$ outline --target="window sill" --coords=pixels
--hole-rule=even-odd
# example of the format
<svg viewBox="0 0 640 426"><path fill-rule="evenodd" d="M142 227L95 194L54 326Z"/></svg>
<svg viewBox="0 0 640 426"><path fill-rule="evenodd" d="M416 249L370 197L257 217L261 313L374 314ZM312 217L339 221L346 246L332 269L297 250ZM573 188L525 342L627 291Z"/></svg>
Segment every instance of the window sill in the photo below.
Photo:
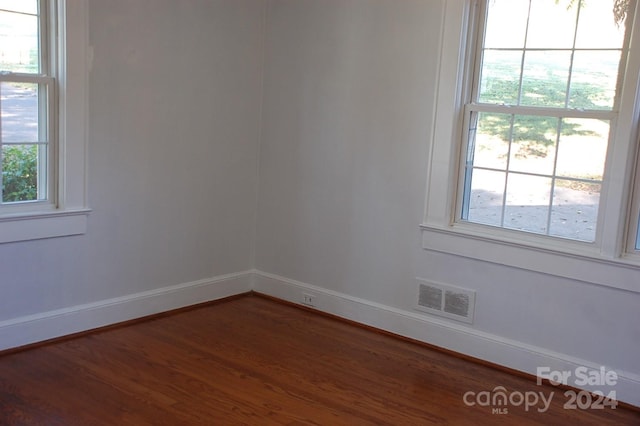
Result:
<svg viewBox="0 0 640 426"><path fill-rule="evenodd" d="M78 209L76 210L46 211L40 212L34 212L26 214L18 214L4 215L0 216L0 243L14 242L85 234L87 227L87 217L91 210L89 209Z"/></svg>
<svg viewBox="0 0 640 426"><path fill-rule="evenodd" d="M594 247L589 244L566 244L561 248L562 243L551 241L547 248L536 242L515 241L492 235L488 232L462 226L440 226L429 224L421 225L423 237L423 248L427 250L451 254L463 257L512 267L599 285L640 293L640 283L637 276L640 271L640 262L634 256L610 258L603 255Z"/></svg>

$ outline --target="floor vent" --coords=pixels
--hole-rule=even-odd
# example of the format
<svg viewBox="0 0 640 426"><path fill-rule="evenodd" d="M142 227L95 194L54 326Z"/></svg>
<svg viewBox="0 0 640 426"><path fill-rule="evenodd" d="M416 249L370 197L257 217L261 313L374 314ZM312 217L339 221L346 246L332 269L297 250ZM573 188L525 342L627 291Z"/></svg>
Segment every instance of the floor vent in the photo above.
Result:
<svg viewBox="0 0 640 426"><path fill-rule="evenodd" d="M418 279L419 283L418 288L418 302L416 309L433 314L462 321L469 323L473 322L475 299L475 291L454 286L437 283L429 282L425 280Z"/></svg>

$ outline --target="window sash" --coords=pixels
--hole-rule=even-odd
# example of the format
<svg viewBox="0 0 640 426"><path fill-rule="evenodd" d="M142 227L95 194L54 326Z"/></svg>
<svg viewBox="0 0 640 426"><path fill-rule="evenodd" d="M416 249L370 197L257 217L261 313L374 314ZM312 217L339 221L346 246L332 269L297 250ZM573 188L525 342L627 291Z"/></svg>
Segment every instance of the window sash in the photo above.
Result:
<svg viewBox="0 0 640 426"><path fill-rule="evenodd" d="M575 52L586 51L604 51L621 50L621 56L618 71L618 78L616 82L616 94L611 111L618 111L622 97L620 96L627 64L637 0L630 0L628 4L627 21L632 27L626 29L622 46L618 49L604 48L595 48L575 47L575 37L573 47L554 48L529 47L525 45L518 47L490 47L485 50L500 51L522 51L523 53L541 51L572 51L571 66L569 70L569 83L572 77L574 56ZM469 80L471 83L469 95L470 103L479 104L483 59L485 47L485 35L488 22L489 4L490 0L477 0L477 12L471 17L472 23L469 35L472 41L471 45L474 53L470 65L465 72L472 76ZM520 100L522 93L522 80L524 69L521 68L519 93L518 100ZM568 102L569 95L569 84L566 92ZM582 8L581 0L575 6ZM576 27L580 15L576 14ZM558 108L562 109L572 109L570 108Z"/></svg>
<svg viewBox="0 0 640 426"><path fill-rule="evenodd" d="M10 213L15 210L20 210L15 207L21 204L27 204L31 207L45 208L50 204L54 203L56 190L54 185L55 179L55 151L54 147L56 123L56 110L55 79L47 76L20 74L1 74L0 83L21 83L34 84L38 89L38 124L39 130L38 139L34 141L0 141L0 148L6 146L38 146L37 196L35 200L19 201L4 201L0 195L0 213ZM0 187L2 183L2 174L0 173ZM0 172L3 165L0 160ZM2 151L0 151L0 159L2 158Z"/></svg>
<svg viewBox="0 0 640 426"><path fill-rule="evenodd" d="M488 226L501 229L507 232L529 233L543 237L562 238L580 244L598 244L600 240L600 233L602 217L602 209L598 208L596 223L595 238L591 240L562 237L552 234L549 226L553 210L552 202L557 180L602 184L602 191L599 197L598 207L606 202L606 187L604 183L606 179L606 158L605 162L605 173L601 180L588 179L559 175L555 169L551 172L518 171L505 166L505 169L494 169L490 167L476 166L469 158L472 150L471 139L476 137L471 135L474 131L473 117L481 113L490 113L514 116L526 116L549 117L564 119L598 119L608 121L612 130L615 126L617 113L604 110L581 110L575 109L501 105L472 103L464 105L464 122L463 126L460 162L458 166L459 173L455 206L455 222L469 224L473 226ZM503 218L500 225L491 225L469 219L468 213L472 179L470 174L472 170L484 170L501 172L512 175L532 176L547 178L553 180L546 220L547 224L545 232L534 232L515 229L504 225L504 211L509 207L504 201L501 207ZM610 144L613 132L610 130L608 144ZM506 196L506 192L502 195Z"/></svg>
<svg viewBox="0 0 640 426"><path fill-rule="evenodd" d="M52 44L56 38L51 32L55 30L56 26L50 19L55 16L51 9L57 6L53 0L38 0L38 62L39 68L37 73L13 72L6 72L0 73L0 83L20 83L33 84L38 87L38 123L39 133L37 141L33 141L16 143L0 141L0 160L2 154L2 146L17 145L27 146L38 145L37 200L5 202L0 194L0 214L12 214L35 209L39 211L52 209L56 206L57 190L56 183L57 145L57 84L54 74L56 59L54 53L56 49ZM0 187L2 187L2 175L0 174ZM2 171L2 162L0 161L0 172ZM2 124L0 120L0 130Z"/></svg>

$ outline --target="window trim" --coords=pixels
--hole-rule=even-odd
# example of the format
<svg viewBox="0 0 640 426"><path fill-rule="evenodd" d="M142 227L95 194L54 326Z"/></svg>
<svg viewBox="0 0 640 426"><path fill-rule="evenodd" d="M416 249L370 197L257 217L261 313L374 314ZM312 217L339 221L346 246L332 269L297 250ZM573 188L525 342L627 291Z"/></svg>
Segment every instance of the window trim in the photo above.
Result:
<svg viewBox="0 0 640 426"><path fill-rule="evenodd" d="M55 197L53 206L34 203L26 203L10 212L3 212L0 216L0 243L21 241L84 234L87 229L87 217L90 211L87 205L87 118L88 53L88 7L87 0L50 0L50 16L57 20L55 42L51 47L57 50L57 62L52 65L57 66L58 94L56 137L55 161L56 165L53 193Z"/></svg>
<svg viewBox="0 0 640 426"><path fill-rule="evenodd" d="M458 191L464 112L464 102L471 90L472 70L475 37L478 27L479 0L446 0L443 13L433 118L434 128L428 154L428 171L424 221L421 225L424 249L456 255L621 289L640 292L640 283L636 283L640 259L637 251L631 249L632 230L633 210L638 210L638 194L632 206L632 173L638 153L636 149L638 119L640 111L640 49L638 45L630 46L636 53L629 56L619 111L613 145L609 152L607 164L623 164L625 167L610 167L608 179L605 183L607 198L601 205L603 218L599 244L590 243L528 233L455 220ZM634 13L632 41L640 38L640 6ZM636 194L640 191L636 183Z"/></svg>

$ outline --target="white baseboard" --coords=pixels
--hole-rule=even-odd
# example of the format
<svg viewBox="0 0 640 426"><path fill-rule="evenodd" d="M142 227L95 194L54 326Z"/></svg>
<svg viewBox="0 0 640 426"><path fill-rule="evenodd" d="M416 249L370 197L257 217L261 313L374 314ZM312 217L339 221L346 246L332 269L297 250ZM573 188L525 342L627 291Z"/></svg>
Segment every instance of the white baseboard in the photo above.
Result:
<svg viewBox="0 0 640 426"><path fill-rule="evenodd" d="M244 293L251 291L252 272L246 271L181 284L96 302L0 321L0 350L14 348L100 327L147 316Z"/></svg>
<svg viewBox="0 0 640 426"><path fill-rule="evenodd" d="M477 330L469 326L420 313L401 310L276 275L254 270L253 291L301 305L304 293L313 295L315 309L369 326L433 345L529 374L536 375L538 367L548 367L553 371L569 371L574 373L578 367L585 367L592 371L597 371L601 366L595 363ZM612 366L605 366L607 370L613 370L618 374L616 386L578 386L572 382L567 383L575 387L591 391L597 390L604 391L605 395L610 391L615 391L616 399L640 407L640 375L619 370ZM556 398L561 401L568 401L559 388Z"/></svg>

